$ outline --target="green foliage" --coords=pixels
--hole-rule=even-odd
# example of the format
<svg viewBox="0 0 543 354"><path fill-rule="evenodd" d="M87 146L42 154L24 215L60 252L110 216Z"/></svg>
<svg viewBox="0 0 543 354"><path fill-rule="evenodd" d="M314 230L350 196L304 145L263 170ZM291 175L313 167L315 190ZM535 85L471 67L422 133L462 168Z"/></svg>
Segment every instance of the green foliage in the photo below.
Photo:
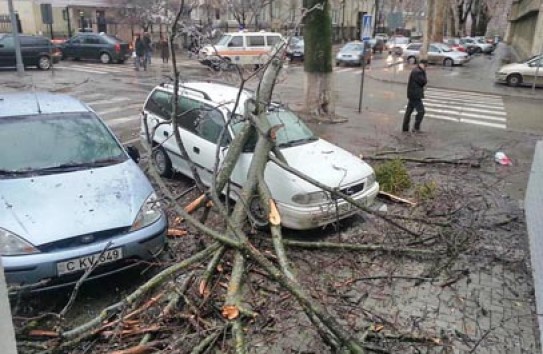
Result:
<svg viewBox="0 0 543 354"><path fill-rule="evenodd" d="M417 186L416 190L415 194L416 192L417 199L422 200L426 200L435 198L437 192L438 186L436 182L432 180L433 181L426 182Z"/></svg>
<svg viewBox="0 0 543 354"><path fill-rule="evenodd" d="M332 23L330 13L330 6L328 0L304 0L304 8L310 9L314 6L320 4L324 6L324 10L314 9L308 13L304 20L304 68L306 72L319 73L328 73L332 72Z"/></svg>
<svg viewBox="0 0 543 354"><path fill-rule="evenodd" d="M399 159L396 159L387 161L375 167L376 178L380 185L380 189L389 193L396 194L406 189L410 188L412 184L411 180L403 161Z"/></svg>

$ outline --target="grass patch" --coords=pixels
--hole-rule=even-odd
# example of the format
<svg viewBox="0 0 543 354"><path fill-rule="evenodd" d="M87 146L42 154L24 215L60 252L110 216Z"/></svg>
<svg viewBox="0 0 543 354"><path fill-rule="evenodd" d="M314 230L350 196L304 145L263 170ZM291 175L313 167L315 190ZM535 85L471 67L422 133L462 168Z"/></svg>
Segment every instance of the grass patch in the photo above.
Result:
<svg viewBox="0 0 543 354"><path fill-rule="evenodd" d="M416 189L415 193L418 199L422 201L431 199L435 198L437 192L438 186L436 182L432 180L433 181L426 182L417 186Z"/></svg>
<svg viewBox="0 0 543 354"><path fill-rule="evenodd" d="M387 161L375 167L376 178L380 185L381 190L389 193L396 194L411 187L412 183L409 175L403 161L399 159L395 159L393 160Z"/></svg>

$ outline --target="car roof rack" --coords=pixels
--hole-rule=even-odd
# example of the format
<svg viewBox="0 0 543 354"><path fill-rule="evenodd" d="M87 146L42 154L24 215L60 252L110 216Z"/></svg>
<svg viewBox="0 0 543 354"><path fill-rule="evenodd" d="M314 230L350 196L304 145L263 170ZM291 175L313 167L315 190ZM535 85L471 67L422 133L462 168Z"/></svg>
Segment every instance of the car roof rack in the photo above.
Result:
<svg viewBox="0 0 543 354"><path fill-rule="evenodd" d="M179 89L181 89L194 92L202 95L204 99L205 99L209 101L213 101L209 95L205 92L204 91L189 87L187 87L181 84L179 84ZM162 84L158 85L165 88L171 88L173 91L173 84L160 83Z"/></svg>

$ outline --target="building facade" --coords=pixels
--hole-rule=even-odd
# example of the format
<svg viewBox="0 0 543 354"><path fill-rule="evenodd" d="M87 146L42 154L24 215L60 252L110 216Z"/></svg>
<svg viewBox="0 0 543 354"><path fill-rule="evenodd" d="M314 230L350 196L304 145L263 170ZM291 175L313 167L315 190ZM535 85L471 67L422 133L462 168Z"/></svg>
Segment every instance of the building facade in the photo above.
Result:
<svg viewBox="0 0 543 354"><path fill-rule="evenodd" d="M509 20L509 26L506 41L513 46L522 57L527 58L541 53L543 46L543 0L514 0L512 4Z"/></svg>

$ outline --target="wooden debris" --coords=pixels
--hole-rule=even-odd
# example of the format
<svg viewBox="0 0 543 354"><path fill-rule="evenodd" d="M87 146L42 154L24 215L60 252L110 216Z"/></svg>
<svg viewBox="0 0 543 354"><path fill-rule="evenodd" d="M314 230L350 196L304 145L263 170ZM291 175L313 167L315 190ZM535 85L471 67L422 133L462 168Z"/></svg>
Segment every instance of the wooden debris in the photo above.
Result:
<svg viewBox="0 0 543 354"><path fill-rule="evenodd" d="M382 191L379 191L378 196L383 197L386 199L394 202L406 204L411 206L414 207L418 204L410 200L403 198L400 197L390 193Z"/></svg>
<svg viewBox="0 0 543 354"><path fill-rule="evenodd" d="M270 206L269 221L271 225L278 226L281 224L281 220L280 215L276 207L275 203L271 198L269 201Z"/></svg>
<svg viewBox="0 0 543 354"><path fill-rule="evenodd" d="M180 229L174 228L168 228L167 235L168 237L172 238L176 238L185 236L188 234L187 230Z"/></svg>

